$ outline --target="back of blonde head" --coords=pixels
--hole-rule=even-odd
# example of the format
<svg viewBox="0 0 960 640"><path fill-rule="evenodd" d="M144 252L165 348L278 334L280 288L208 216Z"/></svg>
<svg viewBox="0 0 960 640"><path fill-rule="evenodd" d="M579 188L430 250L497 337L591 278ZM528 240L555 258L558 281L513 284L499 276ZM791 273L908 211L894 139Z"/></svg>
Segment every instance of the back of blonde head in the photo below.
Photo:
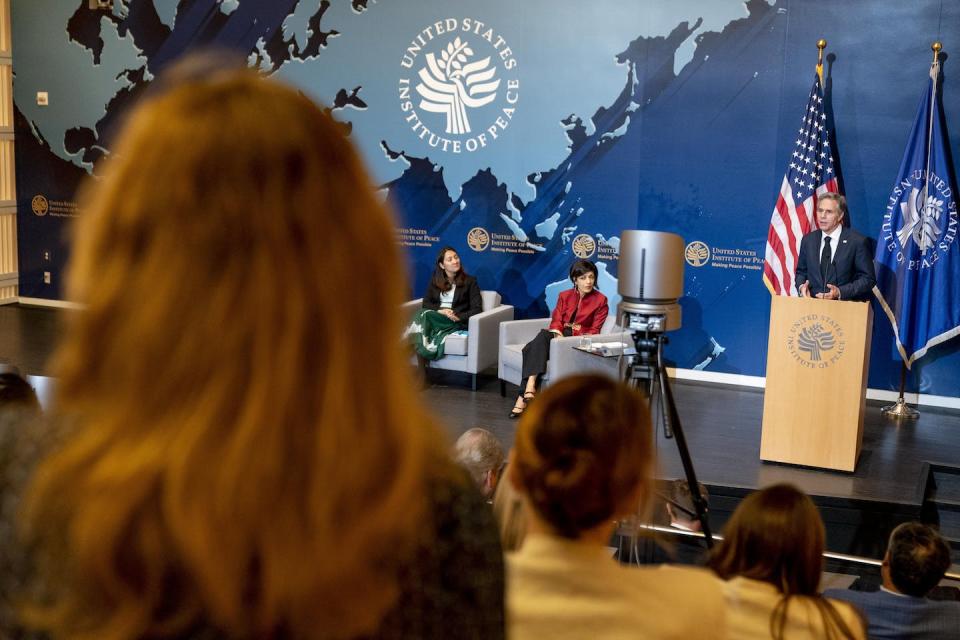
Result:
<svg viewBox="0 0 960 640"><path fill-rule="evenodd" d="M360 164L337 124L296 91L243 70L189 81L143 103L130 117L99 183L90 187L76 233L69 282L69 296L85 307L73 316L56 359L60 411L78 424L62 449L41 465L28 505L29 532L40 539L58 589L38 619L61 637L106 639L177 633L200 623L234 636L347 637L373 629L397 595L395 554L411 547L421 516L430 425L407 378L398 336L402 272L389 218L376 201Z"/></svg>

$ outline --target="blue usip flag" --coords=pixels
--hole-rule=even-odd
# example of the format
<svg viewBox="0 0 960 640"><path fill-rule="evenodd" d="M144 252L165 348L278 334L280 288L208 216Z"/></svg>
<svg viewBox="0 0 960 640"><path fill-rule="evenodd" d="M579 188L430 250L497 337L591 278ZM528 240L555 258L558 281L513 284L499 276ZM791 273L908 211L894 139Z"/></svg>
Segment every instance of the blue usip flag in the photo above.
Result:
<svg viewBox="0 0 960 640"><path fill-rule="evenodd" d="M938 89L939 63L935 61L931 67L928 87L919 107L897 178L889 198L876 250L877 283L874 292L893 326L898 350L908 368L932 347L960 333L960 248L957 241L958 223L956 182L951 173L943 111Z"/></svg>

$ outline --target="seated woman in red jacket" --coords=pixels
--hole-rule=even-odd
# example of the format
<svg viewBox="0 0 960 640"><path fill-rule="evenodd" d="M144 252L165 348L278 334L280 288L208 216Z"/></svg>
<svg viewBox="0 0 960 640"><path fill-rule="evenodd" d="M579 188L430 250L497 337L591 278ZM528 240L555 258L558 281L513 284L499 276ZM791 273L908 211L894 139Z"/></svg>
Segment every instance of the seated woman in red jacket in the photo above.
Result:
<svg viewBox="0 0 960 640"><path fill-rule="evenodd" d="M560 292L548 330L541 330L523 349L521 392L508 417L517 418L522 414L530 400L535 397L540 377L546 370L550 349L550 341L557 336L598 335L608 315L608 302L606 296L596 289L597 268L590 260L578 260L571 267L569 276L574 285L572 289Z"/></svg>

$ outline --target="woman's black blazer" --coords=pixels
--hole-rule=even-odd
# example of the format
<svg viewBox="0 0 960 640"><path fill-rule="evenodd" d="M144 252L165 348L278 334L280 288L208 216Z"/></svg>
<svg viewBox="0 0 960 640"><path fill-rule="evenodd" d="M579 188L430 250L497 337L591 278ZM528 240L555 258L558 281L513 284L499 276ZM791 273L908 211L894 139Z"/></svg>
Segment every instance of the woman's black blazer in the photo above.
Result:
<svg viewBox="0 0 960 640"><path fill-rule="evenodd" d="M475 277L466 275L464 284L457 286L453 296L452 310L458 317L465 325L468 318L482 312L482 297ZM440 306L440 291L431 280L428 286L421 306L426 309L439 310Z"/></svg>

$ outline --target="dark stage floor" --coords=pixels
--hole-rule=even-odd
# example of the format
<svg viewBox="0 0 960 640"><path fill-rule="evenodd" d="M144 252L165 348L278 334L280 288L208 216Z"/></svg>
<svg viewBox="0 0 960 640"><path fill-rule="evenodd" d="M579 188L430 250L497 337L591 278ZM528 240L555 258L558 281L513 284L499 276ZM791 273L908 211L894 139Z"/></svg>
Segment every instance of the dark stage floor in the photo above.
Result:
<svg viewBox="0 0 960 640"><path fill-rule="evenodd" d="M960 476L954 471L960 471L960 411L922 407L919 420L899 424L880 415L882 403L868 402L862 451L854 473L835 472L760 462L759 455L764 390L675 380L672 386L698 478L709 487L711 495L711 522L718 531L741 498L754 489L778 482L794 483L815 498L827 525L829 549L838 552L880 558L890 530L902 521L918 519L942 525L942 530L960 549ZM448 372L430 371L431 386L423 393L445 423L452 437L473 426L483 426L494 432L507 447L513 443L516 422L506 418L515 396L500 398L498 381L488 377L475 393L468 390L466 378ZM665 439L661 429L657 439L661 478L681 477L682 469L674 440Z"/></svg>
<svg viewBox="0 0 960 640"><path fill-rule="evenodd" d="M899 424L881 417L879 403L868 402L862 453L853 474L815 470L760 462L759 451L763 398L763 389L757 389L674 380L673 387L681 419L699 478L706 484L751 489L777 482L792 482L817 497L854 498L917 506L922 499L927 470L924 463L960 463L960 412L922 407L920 420ZM431 370L430 379L433 383L424 393L453 436L472 426L483 426L494 432L507 447L512 444L516 423L506 418L515 396L500 398L496 380L486 379L475 394L466 387L466 380L453 374ZM683 473L674 441L664 439L661 429L658 439L662 477L675 477Z"/></svg>
<svg viewBox="0 0 960 640"><path fill-rule="evenodd" d="M739 500L749 491L776 482L791 482L814 496L828 525L828 542L831 550L878 557L888 530L900 521L917 518L941 524L946 535L960 540L960 477L953 468L960 469L960 415L958 411L922 407L919 420L898 424L882 417L879 403L868 402L862 453L854 473L831 472L760 462L759 453L763 390L681 381L673 383L678 408L699 479L711 489L711 520L718 529ZM424 396L445 425L452 439L473 425L487 427L508 447L513 444L516 422L506 418L514 401L513 388L506 398L499 396L499 384L493 375L482 379L477 392L470 391L468 378L461 374L430 370ZM14 306L0 307L0 360L14 364L26 374L46 376L46 363L58 335L62 311ZM679 477L682 472L674 441L664 439L661 431L658 437L661 478Z"/></svg>
<svg viewBox="0 0 960 640"><path fill-rule="evenodd" d="M760 462L760 425L763 412L763 390L675 380L673 386L680 417L700 480L706 484L751 489L777 482L791 482L818 496L866 499L920 506L926 474L925 462L960 462L960 414L952 410L922 408L919 421L899 423L882 418L880 411L881 403L868 402L864 429L863 450L854 473L830 472ZM447 424L451 434L455 435L472 426L486 426L508 446L512 443L516 422L506 418L515 397L500 398L496 380L486 380L475 394L465 387L467 382L452 374L430 371L430 379L435 383L424 392L428 401ZM682 471L674 442L664 438L661 428L658 439L661 474L665 477L677 477Z"/></svg>
<svg viewBox="0 0 960 640"><path fill-rule="evenodd" d="M881 416L881 402L868 402L862 451L854 473L835 472L760 462L759 453L764 390L675 380L673 387L678 409L699 480L708 486L711 494L711 524L718 531L741 498L754 489L778 482L794 483L815 498L827 525L829 550L877 558L881 556L890 530L902 521L919 519L941 525L945 535L960 549L960 476L954 470L960 470L960 411L922 407L919 420L898 424ZM466 378L448 372L430 371L431 386L423 393L444 421L452 437L473 426L483 426L493 431L507 447L512 444L517 423L507 418L516 391L511 388L507 398L500 398L498 381L488 377L475 393L469 390ZM661 479L680 477L683 473L675 442L665 439L660 428L657 441Z"/></svg>

